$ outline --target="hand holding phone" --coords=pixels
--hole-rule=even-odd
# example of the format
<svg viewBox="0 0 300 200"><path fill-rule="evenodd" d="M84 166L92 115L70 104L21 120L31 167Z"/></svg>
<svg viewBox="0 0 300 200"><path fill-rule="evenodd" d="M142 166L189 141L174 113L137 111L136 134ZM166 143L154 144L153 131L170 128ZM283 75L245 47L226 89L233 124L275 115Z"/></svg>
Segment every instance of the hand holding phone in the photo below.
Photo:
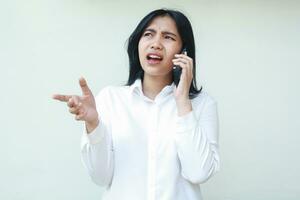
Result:
<svg viewBox="0 0 300 200"><path fill-rule="evenodd" d="M174 65L173 68L173 80L176 86L177 87L179 83L182 70L182 68L178 65ZM188 55L187 54L186 47L185 49L184 47L181 53L182 54Z"/></svg>

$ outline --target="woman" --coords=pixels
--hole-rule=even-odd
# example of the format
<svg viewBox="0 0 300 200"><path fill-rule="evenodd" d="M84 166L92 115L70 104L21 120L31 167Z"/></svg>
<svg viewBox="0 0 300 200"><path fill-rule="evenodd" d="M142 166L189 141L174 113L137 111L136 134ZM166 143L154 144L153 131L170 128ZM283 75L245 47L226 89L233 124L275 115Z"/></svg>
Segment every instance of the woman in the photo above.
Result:
<svg viewBox="0 0 300 200"><path fill-rule="evenodd" d="M172 10L160 9L151 12L143 18L130 37L128 43L128 52L130 64L130 72L127 86L116 87L110 86L103 89L95 99L85 80L81 78L79 82L83 92L82 96L72 95L54 95L54 99L65 101L69 107L70 113L74 114L76 119L84 121L86 129L82 139L82 160L93 181L97 184L106 188L103 199L108 200L126 199L131 200L196 200L202 199L199 185L207 180L219 170L220 162L218 148L218 118L216 101L206 93L197 89L195 75L195 50L194 39L191 25L187 18L180 12ZM173 81L174 79L172 72L174 65L180 66L182 70L177 88ZM183 48L187 50L187 54L180 54Z"/></svg>

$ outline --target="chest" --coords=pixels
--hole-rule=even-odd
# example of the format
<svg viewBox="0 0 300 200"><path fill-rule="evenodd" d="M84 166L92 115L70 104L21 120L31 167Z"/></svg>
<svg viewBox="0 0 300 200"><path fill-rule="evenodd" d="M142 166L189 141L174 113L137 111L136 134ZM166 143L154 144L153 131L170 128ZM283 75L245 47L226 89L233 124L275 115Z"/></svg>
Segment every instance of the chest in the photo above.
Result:
<svg viewBox="0 0 300 200"><path fill-rule="evenodd" d="M159 104L141 101L133 101L129 103L127 101L124 103L121 102L117 104L111 109L113 118L111 122L112 132L115 144L120 145L126 145L130 144L136 146L141 147L141 145L147 146L148 144L159 146L169 144L174 138L176 124L177 110L175 102L171 99L161 104Z"/></svg>

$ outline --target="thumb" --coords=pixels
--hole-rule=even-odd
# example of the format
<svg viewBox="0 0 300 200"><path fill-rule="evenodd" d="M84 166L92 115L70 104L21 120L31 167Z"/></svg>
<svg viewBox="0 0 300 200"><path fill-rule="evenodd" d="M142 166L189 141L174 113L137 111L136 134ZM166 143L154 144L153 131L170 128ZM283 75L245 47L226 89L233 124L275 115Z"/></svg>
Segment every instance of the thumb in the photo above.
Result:
<svg viewBox="0 0 300 200"><path fill-rule="evenodd" d="M79 79L79 84L81 88L83 96L84 95L91 95L92 93L87 84L86 80L82 77Z"/></svg>

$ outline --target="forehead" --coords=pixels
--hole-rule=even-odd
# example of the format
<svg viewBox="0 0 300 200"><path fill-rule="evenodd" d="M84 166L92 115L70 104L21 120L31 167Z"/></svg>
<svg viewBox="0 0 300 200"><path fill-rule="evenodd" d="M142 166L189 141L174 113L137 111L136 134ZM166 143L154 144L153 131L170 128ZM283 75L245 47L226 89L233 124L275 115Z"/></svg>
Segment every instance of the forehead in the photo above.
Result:
<svg viewBox="0 0 300 200"><path fill-rule="evenodd" d="M166 15L167 16L158 16L154 18L146 28L150 28L155 29L161 31L171 31L175 33L178 33L177 27L175 22L170 16Z"/></svg>

